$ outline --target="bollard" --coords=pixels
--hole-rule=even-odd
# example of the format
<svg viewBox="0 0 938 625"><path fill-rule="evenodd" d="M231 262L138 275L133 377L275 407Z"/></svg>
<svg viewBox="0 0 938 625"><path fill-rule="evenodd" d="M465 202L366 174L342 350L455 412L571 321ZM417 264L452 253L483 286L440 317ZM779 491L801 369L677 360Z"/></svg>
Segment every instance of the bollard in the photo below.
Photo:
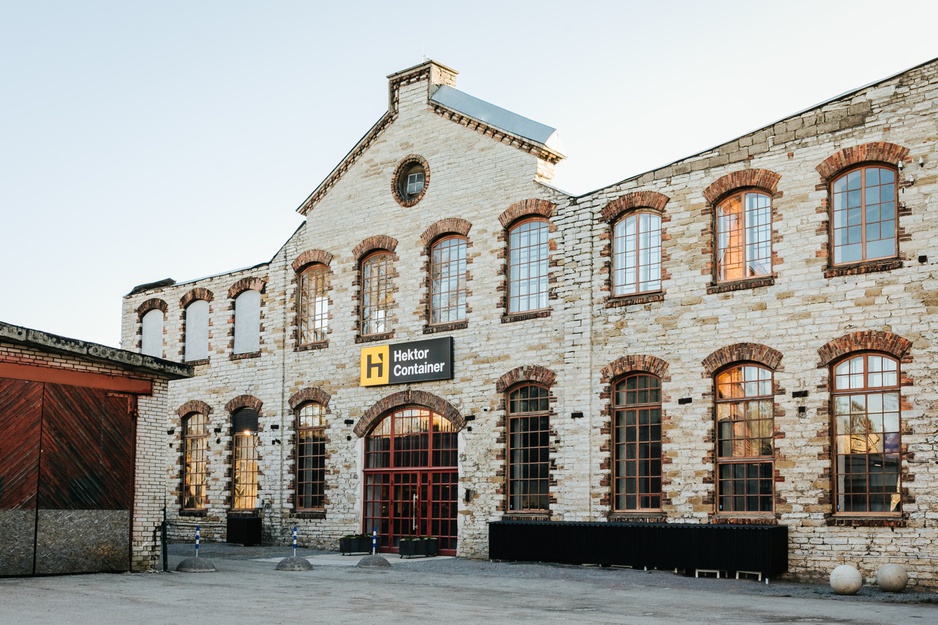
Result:
<svg viewBox="0 0 938 625"><path fill-rule="evenodd" d="M200 526L196 526L196 530L195 551L195 557L197 558L199 557L200 535Z"/></svg>
<svg viewBox="0 0 938 625"><path fill-rule="evenodd" d="M372 555L376 555L377 551L377 528L373 527Z"/></svg>
<svg viewBox="0 0 938 625"><path fill-rule="evenodd" d="M298 527L294 526L292 531L293 547L293 557L296 558L297 542L297 528Z"/></svg>

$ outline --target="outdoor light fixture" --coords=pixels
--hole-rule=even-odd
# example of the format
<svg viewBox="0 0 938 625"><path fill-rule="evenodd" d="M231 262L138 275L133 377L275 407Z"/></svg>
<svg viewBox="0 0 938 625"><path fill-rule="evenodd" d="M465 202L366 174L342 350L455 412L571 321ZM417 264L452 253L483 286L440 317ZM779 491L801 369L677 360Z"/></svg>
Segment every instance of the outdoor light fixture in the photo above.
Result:
<svg viewBox="0 0 938 625"><path fill-rule="evenodd" d="M354 424L354 420L350 419L345 419L344 422L345 425L352 425Z"/></svg>
<svg viewBox="0 0 938 625"><path fill-rule="evenodd" d="M678 403L679 405L683 405L692 403L692 398L690 397L686 397L684 398L680 398L678 399Z"/></svg>
<svg viewBox="0 0 938 625"><path fill-rule="evenodd" d="M175 433L175 429L174 428L170 428L167 432L168 435L172 435Z"/></svg>
<svg viewBox="0 0 938 625"><path fill-rule="evenodd" d="M584 417L584 413L579 411L574 411L576 412L571 412L571 418L575 419L582 418Z"/></svg>
<svg viewBox="0 0 938 625"><path fill-rule="evenodd" d="M897 167L900 172L903 168L903 164L902 160L899 160L897 163Z"/></svg>
<svg viewBox="0 0 938 625"><path fill-rule="evenodd" d="M808 391L806 390L801 390L799 391L793 391L792 393L792 397L795 398L804 398L808 396Z"/></svg>
<svg viewBox="0 0 938 625"><path fill-rule="evenodd" d="M221 432L221 427L215 427L213 432L217 434Z"/></svg>
<svg viewBox="0 0 938 625"><path fill-rule="evenodd" d="M924 165L924 157L920 156L918 160L918 163L919 167L923 167Z"/></svg>

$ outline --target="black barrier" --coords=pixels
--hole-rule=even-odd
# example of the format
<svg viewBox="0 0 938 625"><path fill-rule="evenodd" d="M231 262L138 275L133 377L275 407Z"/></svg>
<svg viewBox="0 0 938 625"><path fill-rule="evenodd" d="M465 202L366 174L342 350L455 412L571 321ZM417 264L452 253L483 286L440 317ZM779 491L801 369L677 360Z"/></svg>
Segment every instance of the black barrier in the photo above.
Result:
<svg viewBox="0 0 938 625"><path fill-rule="evenodd" d="M501 521L489 522L489 558L495 560L551 562L573 564L617 565L653 569L708 570L759 573L766 577L777 577L788 570L787 525L748 525L597 522Z"/></svg>

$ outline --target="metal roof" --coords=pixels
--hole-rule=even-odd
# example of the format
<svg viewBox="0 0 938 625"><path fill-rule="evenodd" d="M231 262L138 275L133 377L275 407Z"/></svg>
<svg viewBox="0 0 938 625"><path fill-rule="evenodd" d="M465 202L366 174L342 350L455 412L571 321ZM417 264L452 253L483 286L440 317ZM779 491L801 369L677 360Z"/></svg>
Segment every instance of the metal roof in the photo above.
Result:
<svg viewBox="0 0 938 625"><path fill-rule="evenodd" d="M446 85L440 85L430 98L430 101L499 129L542 145L559 154L563 154L563 146L555 129L479 99Z"/></svg>

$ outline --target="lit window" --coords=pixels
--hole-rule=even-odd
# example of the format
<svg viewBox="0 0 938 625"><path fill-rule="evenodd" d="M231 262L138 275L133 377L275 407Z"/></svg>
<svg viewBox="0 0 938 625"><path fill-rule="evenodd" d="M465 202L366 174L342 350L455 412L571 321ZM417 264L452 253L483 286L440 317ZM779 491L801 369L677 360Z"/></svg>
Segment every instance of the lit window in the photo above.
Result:
<svg viewBox="0 0 938 625"><path fill-rule="evenodd" d="M618 221L614 227L614 243L613 296L619 296L661 290L661 220L658 214L640 212L631 214Z"/></svg>
<svg viewBox="0 0 938 625"><path fill-rule="evenodd" d="M774 478L774 406L772 373L767 369L752 364L729 368L716 376L716 422L717 432L718 510L723 513L771 512L773 508Z"/></svg>
<svg viewBox="0 0 938 625"><path fill-rule="evenodd" d="M209 303L204 300L195 300L185 308L185 361L196 361L208 358Z"/></svg>
<svg viewBox="0 0 938 625"><path fill-rule="evenodd" d="M389 316L392 305L392 287L391 283L392 255L387 252L378 252L366 258L362 264L361 319L361 336L390 332Z"/></svg>
<svg viewBox="0 0 938 625"><path fill-rule="evenodd" d="M832 198L833 204L832 225L834 265L897 257L897 195L896 174L893 169L879 166L869 166L853 170L835 179L832 185Z"/></svg>
<svg viewBox="0 0 938 625"><path fill-rule="evenodd" d="M235 303L235 319L234 354L250 353L259 351L260 302L261 298L260 292L255 290L246 290L237 296Z"/></svg>
<svg viewBox="0 0 938 625"><path fill-rule="evenodd" d="M158 309L152 309L143 316L141 323L142 324L141 351L144 355L159 357L163 357L163 328L164 316L162 311Z"/></svg>
<svg viewBox="0 0 938 625"><path fill-rule="evenodd" d="M232 501L232 509L239 510L253 510L256 506L258 490L258 462L255 435L255 431L248 429L239 429L236 425L233 434ZM234 422L238 421L239 414L235 413L233 417Z"/></svg>
<svg viewBox="0 0 938 625"><path fill-rule="evenodd" d="M526 384L512 390L508 397L508 420L509 426L508 449L508 508L510 512L547 511L549 507L549 390L539 385Z"/></svg>
<svg viewBox="0 0 938 625"><path fill-rule="evenodd" d="M207 468L207 450L208 432L206 416L199 413L192 413L185 418L183 425L184 464L183 473L183 508L195 510L206 508L207 500L206 486Z"/></svg>
<svg viewBox="0 0 938 625"><path fill-rule="evenodd" d="M462 321L466 319L467 275L467 241L461 237L449 237L440 241L433 246L431 253L431 323L436 324Z"/></svg>
<svg viewBox="0 0 938 625"><path fill-rule="evenodd" d="M771 198L763 193L751 191L736 194L726 199L718 205L716 211L717 243L717 281L722 282L771 275L772 271L771 218Z"/></svg>
<svg viewBox="0 0 938 625"><path fill-rule="evenodd" d="M896 513L901 511L900 455L901 445L899 374L897 361L883 355L868 354L855 356L841 362L834 367L833 402L835 451L835 491L836 511L840 513L861 512Z"/></svg>
<svg viewBox="0 0 938 625"><path fill-rule="evenodd" d="M615 385L614 398L614 451L615 511L657 510L661 508L661 398L660 381L657 377L646 374L630 375Z"/></svg>
<svg viewBox="0 0 938 625"><path fill-rule="evenodd" d="M298 344L305 345L327 341L328 325L328 269L325 265L317 264L306 269L299 275L298 300L298 308L299 330Z"/></svg>
<svg viewBox="0 0 938 625"><path fill-rule="evenodd" d="M509 313L514 313L548 308L549 254L549 226L546 220L532 219L514 226L509 233Z"/></svg>
<svg viewBox="0 0 938 625"><path fill-rule="evenodd" d="M308 402L301 405L296 411L296 509L320 509L324 507L325 465L325 432L324 409L322 405L314 402Z"/></svg>

